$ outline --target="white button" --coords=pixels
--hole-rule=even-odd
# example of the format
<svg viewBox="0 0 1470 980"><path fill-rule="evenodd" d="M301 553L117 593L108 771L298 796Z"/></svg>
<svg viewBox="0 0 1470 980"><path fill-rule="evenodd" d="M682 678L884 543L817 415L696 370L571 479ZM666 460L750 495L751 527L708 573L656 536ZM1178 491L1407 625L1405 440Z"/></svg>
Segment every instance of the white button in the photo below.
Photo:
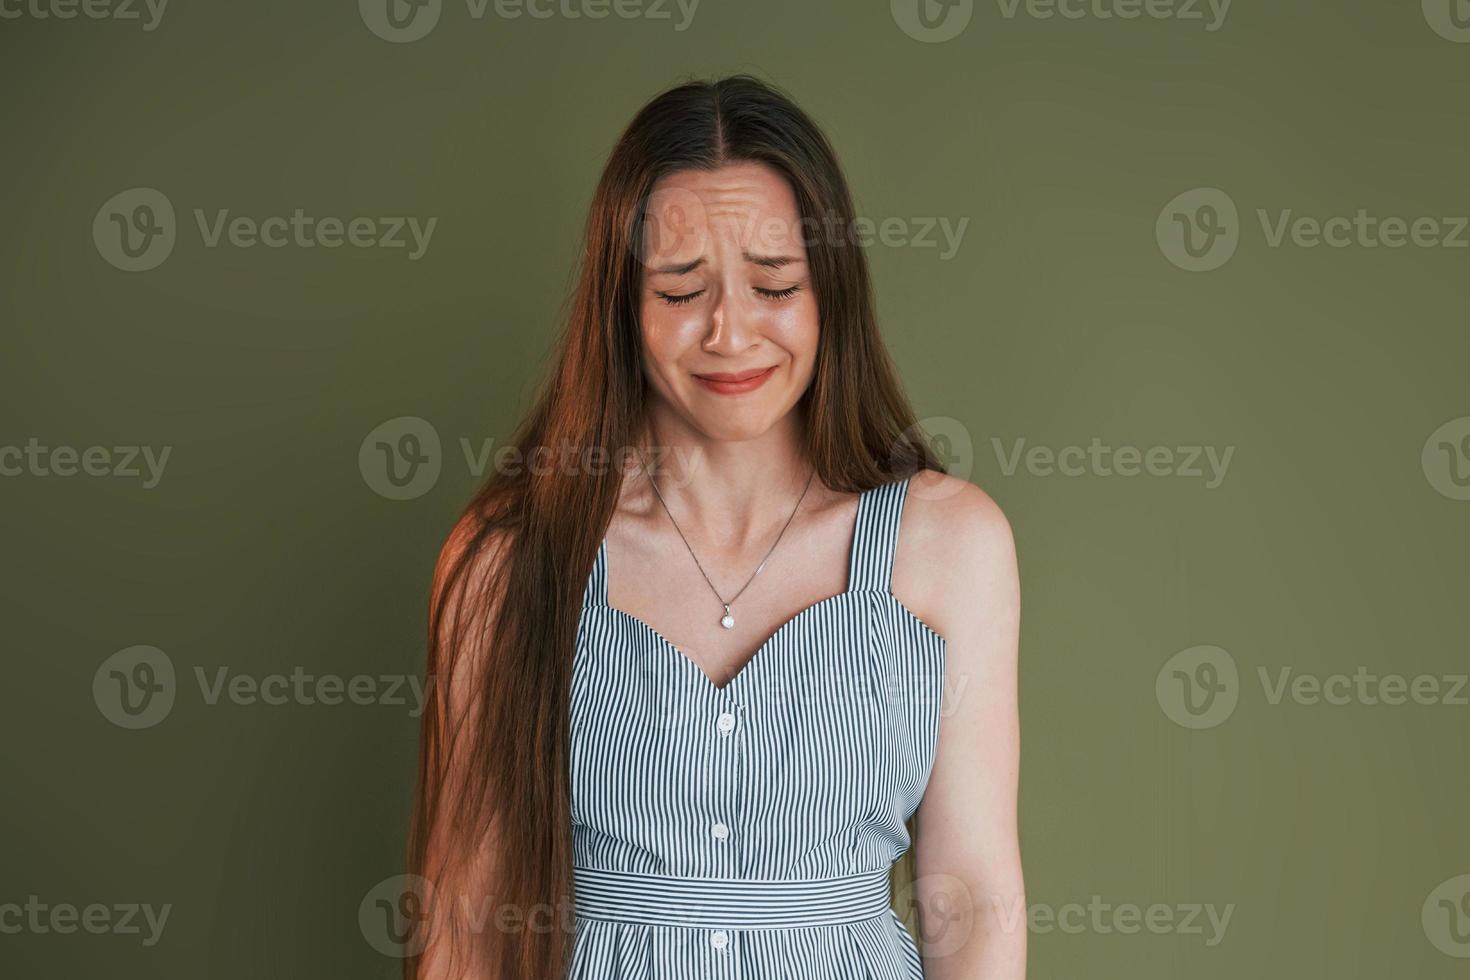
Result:
<svg viewBox="0 0 1470 980"><path fill-rule="evenodd" d="M718 717L717 726L719 732L723 735L728 734L735 728L736 722L735 716L731 713L725 712Z"/></svg>
<svg viewBox="0 0 1470 980"><path fill-rule="evenodd" d="M711 830L713 837L718 840L724 840L728 838L730 832L729 827L722 823L715 823Z"/></svg>
<svg viewBox="0 0 1470 980"><path fill-rule="evenodd" d="M717 931L712 934L710 941L713 947L718 950L725 949L729 941L729 937L727 933L723 931Z"/></svg>

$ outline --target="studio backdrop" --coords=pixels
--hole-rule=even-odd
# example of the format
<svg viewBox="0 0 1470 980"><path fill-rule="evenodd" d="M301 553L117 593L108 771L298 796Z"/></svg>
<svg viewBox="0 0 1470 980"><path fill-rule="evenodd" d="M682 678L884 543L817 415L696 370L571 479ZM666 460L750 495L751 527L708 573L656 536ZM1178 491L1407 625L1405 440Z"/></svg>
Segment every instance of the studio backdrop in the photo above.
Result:
<svg viewBox="0 0 1470 980"><path fill-rule="evenodd" d="M1462 0L467 0L226 3L212 0L1 0L0 545L7 697L0 718L0 973L8 977L396 977L413 910L400 879L417 749L430 573L444 536L526 408L562 319L588 202L608 150L637 106L675 82L745 70L784 88L825 128L852 184L887 342L935 452L1002 505L1014 529L1022 577L1020 817L1027 895L1010 920L1030 933L1030 976L1216 980L1244 977L1459 978L1470 963L1470 651L1465 630L1470 522L1470 192L1470 5Z"/></svg>

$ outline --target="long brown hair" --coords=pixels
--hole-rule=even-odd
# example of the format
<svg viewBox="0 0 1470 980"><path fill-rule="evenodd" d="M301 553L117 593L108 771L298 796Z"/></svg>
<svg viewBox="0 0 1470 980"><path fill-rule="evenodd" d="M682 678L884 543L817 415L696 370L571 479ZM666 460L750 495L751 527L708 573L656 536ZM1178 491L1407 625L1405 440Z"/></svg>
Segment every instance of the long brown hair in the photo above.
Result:
<svg viewBox="0 0 1470 980"><path fill-rule="evenodd" d="M781 90L743 74L675 86L643 105L611 150L590 206L576 286L548 372L530 412L512 437L514 465L498 467L464 510L441 555L430 604L426 710L422 714L419 772L409 849L410 871L427 891L421 938L405 950L405 976L548 980L563 977L569 964L572 884L569 705L572 655L583 589L618 500L623 473L618 455L641 444L647 391L638 314L642 266L639 258L649 194L660 177L685 169L712 170L728 162L749 161L771 165L791 183L807 235L806 243L820 326L813 380L801 399L805 452L825 485L842 492L859 492L924 469L942 469L919 429L877 328L866 256L851 236L855 208L832 147L815 123Z"/></svg>

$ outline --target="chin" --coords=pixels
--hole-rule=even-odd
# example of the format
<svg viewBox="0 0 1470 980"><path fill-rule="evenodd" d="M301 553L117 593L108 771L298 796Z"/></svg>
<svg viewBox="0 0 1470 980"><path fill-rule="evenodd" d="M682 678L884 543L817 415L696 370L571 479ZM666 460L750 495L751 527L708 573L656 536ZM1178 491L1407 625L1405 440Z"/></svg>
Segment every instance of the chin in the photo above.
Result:
<svg viewBox="0 0 1470 980"><path fill-rule="evenodd" d="M696 429L710 439L728 442L740 442L754 440L766 434L785 413L782 404L767 399L758 404L749 402L736 405L735 400L720 396L706 396L697 409L687 409L687 416ZM712 409L710 401L715 403Z"/></svg>

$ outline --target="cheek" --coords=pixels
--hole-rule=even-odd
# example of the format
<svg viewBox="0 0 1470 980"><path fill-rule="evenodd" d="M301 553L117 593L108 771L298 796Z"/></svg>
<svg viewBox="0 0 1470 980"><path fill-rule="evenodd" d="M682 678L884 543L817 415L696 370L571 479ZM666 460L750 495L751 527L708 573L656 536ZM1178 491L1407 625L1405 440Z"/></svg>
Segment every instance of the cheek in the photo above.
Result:
<svg viewBox="0 0 1470 980"><path fill-rule="evenodd" d="M814 298L807 291L798 299L774 306L767 316L768 329L767 336L798 359L814 356L819 332L819 316Z"/></svg>
<svg viewBox="0 0 1470 980"><path fill-rule="evenodd" d="M676 359L680 353L691 345L696 344L703 328L697 315L686 308L671 307L662 302L654 301L642 304L640 315L643 340L653 358L662 362Z"/></svg>

